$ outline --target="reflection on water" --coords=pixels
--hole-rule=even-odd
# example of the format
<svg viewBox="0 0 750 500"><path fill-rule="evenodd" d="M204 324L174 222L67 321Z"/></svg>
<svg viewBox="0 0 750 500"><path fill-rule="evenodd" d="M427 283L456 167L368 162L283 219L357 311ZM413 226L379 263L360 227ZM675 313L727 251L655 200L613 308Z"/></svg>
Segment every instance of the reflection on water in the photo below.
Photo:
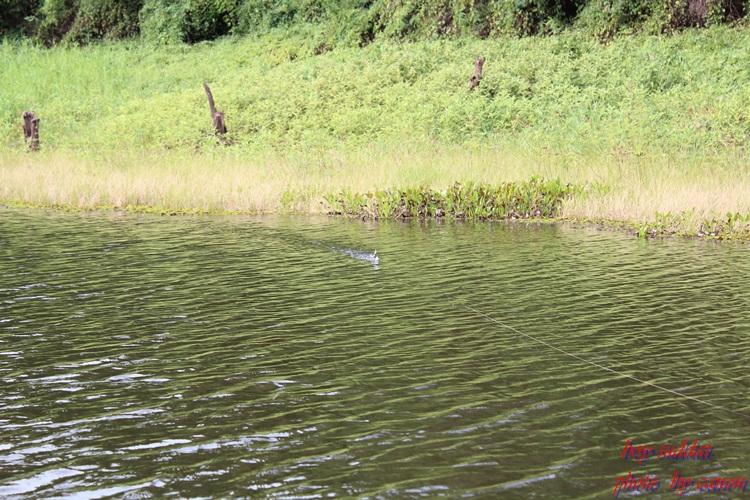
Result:
<svg viewBox="0 0 750 500"><path fill-rule="evenodd" d="M533 341L461 306L468 305L511 327L589 361L717 405L749 414L750 254L746 245L688 241L640 241L624 235L554 225L487 223L368 222L312 217L229 217L163 218L116 214L65 214L5 209L0 218L0 498L188 497L317 498L362 496L372 498L458 497L559 498L610 496L619 476L658 476L663 484L652 498L670 498L669 484L677 470L685 477L750 477L746 436L750 421L591 366ZM686 438L715 445L710 461L667 462L655 458L642 465L621 458L626 439L643 446L681 445Z"/></svg>

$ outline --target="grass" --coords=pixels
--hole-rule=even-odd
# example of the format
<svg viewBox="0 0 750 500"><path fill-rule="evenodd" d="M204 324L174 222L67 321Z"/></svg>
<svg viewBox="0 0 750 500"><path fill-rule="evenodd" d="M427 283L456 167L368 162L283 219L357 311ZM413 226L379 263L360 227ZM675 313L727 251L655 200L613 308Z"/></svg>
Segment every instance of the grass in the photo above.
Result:
<svg viewBox="0 0 750 500"><path fill-rule="evenodd" d="M233 158L221 153L194 155L139 153L133 155L104 158L84 158L44 152L40 154L10 154L0 157L0 200L33 205L61 205L88 209L105 206L149 205L179 209L191 208L209 211L286 211L320 212L328 209L321 203L325 195L339 191L364 192L376 186L449 185L457 179L473 179L484 182L497 183L503 180L523 180L533 170L525 158L497 151L471 150L459 146L438 147L427 144L410 144L397 147L375 145L354 150L293 151L285 153L256 154L249 158Z"/></svg>
<svg viewBox="0 0 750 500"><path fill-rule="evenodd" d="M287 31L189 46L155 47L135 42L46 50L23 44L2 43L0 54L0 203L85 208L153 206L168 211L328 211L325 196L424 186L442 190L458 182L500 183L525 181L536 175L584 187L564 205L561 217L580 220L619 221L640 234L707 234L730 235L750 233L743 217L750 214L750 32L726 28L692 31L671 38L648 36L620 37L605 45L574 32L548 38L430 40L409 44L377 42L362 48L322 49L303 27ZM20 135L20 112L33 108L41 118L42 153L26 154ZM213 135L202 82L210 83L219 109L226 113L230 146L220 144ZM485 77L477 91L467 92L475 55L486 55Z"/></svg>
<svg viewBox="0 0 750 500"><path fill-rule="evenodd" d="M396 148L373 146L352 151L256 155L251 159L229 158L222 154L181 156L146 153L103 160L53 154L6 154L0 157L0 198L7 204L65 207L87 209L126 207L139 211L152 206L156 212L265 212L280 211L324 213L333 209L325 200L327 195L342 193L361 193L393 187L430 186L447 189L458 179L494 184L525 181L535 174L580 185L584 189L566 201L560 218L599 222L626 221L625 227L643 234L697 234L735 236L748 232L748 222L736 221L732 228L721 227L726 214L750 214L750 177L745 158L706 158L660 163L648 157L627 158L607 157L602 159L562 158L557 155L513 153L506 149L471 148L455 146L439 147L429 144L413 144Z"/></svg>

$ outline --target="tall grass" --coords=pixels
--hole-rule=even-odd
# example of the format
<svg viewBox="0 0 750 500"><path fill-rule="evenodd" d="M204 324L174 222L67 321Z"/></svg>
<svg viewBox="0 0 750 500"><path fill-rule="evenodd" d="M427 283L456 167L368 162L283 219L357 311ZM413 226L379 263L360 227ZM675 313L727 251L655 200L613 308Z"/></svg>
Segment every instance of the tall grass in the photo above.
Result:
<svg viewBox="0 0 750 500"><path fill-rule="evenodd" d="M329 52L303 27L189 46L155 47L134 42L45 50L24 44L0 44L0 198L6 202L92 206L157 205L176 209L225 210L321 210L322 196L342 190L362 191L412 185L449 186L456 181L498 182L527 179L537 174L587 186L587 192L566 204L564 216L639 221L655 220L658 214L694 214L695 221L727 212L750 213L747 152L750 145L750 32L725 28L692 31L670 38L650 36L618 37L605 45L574 32L546 38L433 40L406 44L375 42L364 48L337 48ZM33 108L41 118L42 154L24 154L19 113ZM226 113L230 147L216 141L201 83L210 83L219 109ZM475 55L486 55L485 76L476 92L467 91Z"/></svg>
<svg viewBox="0 0 750 500"><path fill-rule="evenodd" d="M744 156L704 156L679 161L647 156L624 158L546 155L503 148L477 148L462 146L438 146L431 142L395 146L373 145L356 149L257 154L247 158L229 157L218 152L198 155L164 154L145 152L99 159L47 152L38 155L7 153L0 155L0 197L5 203L90 209L121 207L159 212L190 211L288 211L322 213L329 211L325 196L338 193L364 193L380 189L426 186L443 189L458 181L494 184L527 180L535 174L585 187L571 199L567 200L560 215L567 219L628 222L628 227L683 234L710 233L729 213L750 214L750 172ZM734 226L733 232L747 231L747 224Z"/></svg>

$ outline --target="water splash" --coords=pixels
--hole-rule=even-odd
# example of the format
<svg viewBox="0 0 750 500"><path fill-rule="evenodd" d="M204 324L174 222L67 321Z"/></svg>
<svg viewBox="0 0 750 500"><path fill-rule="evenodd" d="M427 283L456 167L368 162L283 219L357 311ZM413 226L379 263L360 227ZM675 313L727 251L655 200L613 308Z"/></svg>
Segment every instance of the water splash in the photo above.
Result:
<svg viewBox="0 0 750 500"><path fill-rule="evenodd" d="M347 248L342 248L332 247L332 251L342 254L354 259L368 262L373 265L373 268L377 270L379 269L379 257L377 254L377 250L375 250L371 253L367 251Z"/></svg>

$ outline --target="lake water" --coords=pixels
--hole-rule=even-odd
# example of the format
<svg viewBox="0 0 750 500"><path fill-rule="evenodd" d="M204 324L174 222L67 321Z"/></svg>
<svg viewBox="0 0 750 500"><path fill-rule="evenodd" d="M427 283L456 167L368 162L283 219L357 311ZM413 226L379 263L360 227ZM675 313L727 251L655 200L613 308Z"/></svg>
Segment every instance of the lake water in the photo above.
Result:
<svg viewBox="0 0 750 500"><path fill-rule="evenodd" d="M643 241L623 234L549 224L378 222L319 217L166 217L105 213L57 213L0 209L0 498L162 498L420 498L579 498L612 496L617 478L656 476L661 485L644 498L674 498L673 477L700 479L750 477L750 418L721 408L750 415L750 249L747 245L686 240ZM685 442L714 446L709 459L675 461L657 457L663 446L681 447ZM643 465L622 456L627 441L655 452ZM619 497L637 495L633 485Z"/></svg>

